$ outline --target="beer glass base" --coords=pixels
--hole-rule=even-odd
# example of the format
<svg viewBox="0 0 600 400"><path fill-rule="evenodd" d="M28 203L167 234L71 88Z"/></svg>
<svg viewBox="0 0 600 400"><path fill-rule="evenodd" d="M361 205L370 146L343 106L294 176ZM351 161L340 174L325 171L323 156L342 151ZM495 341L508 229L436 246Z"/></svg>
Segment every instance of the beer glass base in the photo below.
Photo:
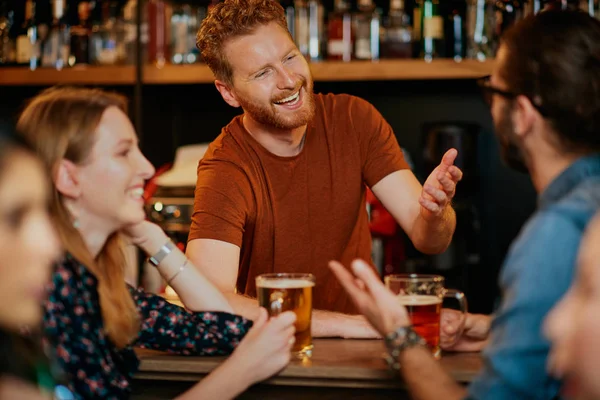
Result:
<svg viewBox="0 0 600 400"><path fill-rule="evenodd" d="M312 357L313 345L309 345L311 346L305 346L302 350L294 352L292 352L292 357L299 360L308 359Z"/></svg>

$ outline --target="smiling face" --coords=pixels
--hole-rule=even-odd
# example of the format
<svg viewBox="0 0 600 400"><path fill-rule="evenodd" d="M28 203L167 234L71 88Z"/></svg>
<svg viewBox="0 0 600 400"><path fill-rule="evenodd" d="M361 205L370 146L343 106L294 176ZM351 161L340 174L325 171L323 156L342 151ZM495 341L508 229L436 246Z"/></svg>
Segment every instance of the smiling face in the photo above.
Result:
<svg viewBox="0 0 600 400"><path fill-rule="evenodd" d="M226 43L224 53L233 71L233 83L219 89L225 99L230 105L243 107L247 117L266 128L272 127L283 130L290 130L306 125L314 116L313 84L308 64L295 45L288 32L275 22L264 25L260 25L250 34L234 38Z"/></svg>
<svg viewBox="0 0 600 400"><path fill-rule="evenodd" d="M45 298L45 285L49 282L52 264L57 258L60 252L59 241L49 216L49 183L38 160L26 153L19 151L12 154L3 164L0 179L0 251L2 255L0 262L0 325L16 332L25 325L32 326L39 324L42 316L42 302Z"/></svg>
<svg viewBox="0 0 600 400"><path fill-rule="evenodd" d="M79 189L80 194L77 200L76 210L89 221L107 226L109 231L116 231L128 225L142 221L145 217L143 206L144 202L143 197L145 179L149 179L154 173L154 168L142 154L138 146L138 140L132 125L127 116L118 107L109 107L104 112L95 133L95 143L87 160L76 166Z"/></svg>
<svg viewBox="0 0 600 400"><path fill-rule="evenodd" d="M581 244L576 278L572 286L567 294L548 316L545 326L545 333L552 343L551 353L548 364L548 368L553 375L559 378L564 378L565 382L564 391L565 396L581 399L600 399L600 383L597 372L600 365L600 291L600 225L600 218L596 217L591 224Z"/></svg>

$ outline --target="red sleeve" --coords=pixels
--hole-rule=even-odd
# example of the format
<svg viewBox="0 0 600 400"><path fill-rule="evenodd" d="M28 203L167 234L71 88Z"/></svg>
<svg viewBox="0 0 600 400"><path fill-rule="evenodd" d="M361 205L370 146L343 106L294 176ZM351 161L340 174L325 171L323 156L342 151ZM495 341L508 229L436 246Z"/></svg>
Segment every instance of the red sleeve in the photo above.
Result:
<svg viewBox="0 0 600 400"><path fill-rule="evenodd" d="M351 97L350 104L350 116L355 132L357 133L360 147L363 178L368 187L372 187L382 179L391 173L400 170L410 168L405 160L401 149L391 127L379 112L371 104L364 100L356 97Z"/></svg>
<svg viewBox="0 0 600 400"><path fill-rule="evenodd" d="M203 160L199 163L197 182L195 191L194 208L188 241L201 238L219 240L234 244L241 247L243 234L247 215L253 196L249 182L243 171L228 161L210 159Z"/></svg>

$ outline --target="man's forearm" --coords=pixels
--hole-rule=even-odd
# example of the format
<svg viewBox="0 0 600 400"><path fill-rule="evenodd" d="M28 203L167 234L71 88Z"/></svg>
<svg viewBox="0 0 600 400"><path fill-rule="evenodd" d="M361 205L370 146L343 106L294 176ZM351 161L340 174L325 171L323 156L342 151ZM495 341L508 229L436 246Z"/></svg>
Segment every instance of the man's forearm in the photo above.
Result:
<svg viewBox="0 0 600 400"><path fill-rule="evenodd" d="M313 310L311 329L313 337L332 337L355 338L378 338L377 333L363 317L358 315L350 315L334 312L318 310ZM259 306L256 299L233 293L226 293L225 295L232 307L235 313L252 320L258 317L259 311Z"/></svg>
<svg viewBox="0 0 600 400"><path fill-rule="evenodd" d="M401 366L401 374L410 391L412 398L416 400L435 400L439 399L452 400L456 400L463 399L466 394L466 389L454 381L431 355L428 349L424 347L413 347L402 352L399 357L399 361Z"/></svg>
<svg viewBox="0 0 600 400"><path fill-rule="evenodd" d="M427 218L426 220L420 212L415 220L411 236L411 239L416 249L426 254L438 254L444 252L450 244L456 225L456 215L452 207L448 205L440 216L436 218Z"/></svg>

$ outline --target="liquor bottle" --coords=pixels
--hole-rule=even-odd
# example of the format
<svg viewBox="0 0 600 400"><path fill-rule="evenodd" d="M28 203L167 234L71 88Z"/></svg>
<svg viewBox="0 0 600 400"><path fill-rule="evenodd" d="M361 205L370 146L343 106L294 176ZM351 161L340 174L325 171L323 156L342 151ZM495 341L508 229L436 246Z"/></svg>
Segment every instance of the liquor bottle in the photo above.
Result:
<svg viewBox="0 0 600 400"><path fill-rule="evenodd" d="M43 67L52 67L60 70L68 64L68 59L70 51L69 34L68 25L66 21L66 4L65 0L53 0L52 7L52 22L49 33L42 52L42 59L41 63Z"/></svg>
<svg viewBox="0 0 600 400"><path fill-rule="evenodd" d="M37 46L38 42L37 27L35 23L35 2L32 0L26 0L25 7L25 15L23 23L16 42L16 60L18 65L27 65L32 69L37 69L39 54Z"/></svg>
<svg viewBox="0 0 600 400"><path fill-rule="evenodd" d="M128 65L132 65L136 63L137 52L136 48L137 32L137 0L130 0L123 6L123 29L124 31L123 46L125 53L124 63ZM142 20L140 26L140 36L142 56L142 60L147 60L148 28L146 7L142 7Z"/></svg>
<svg viewBox="0 0 600 400"><path fill-rule="evenodd" d="M354 54L356 59L361 60L378 60L380 55L379 49L380 31L380 17L379 12L375 10L375 6L372 0L358 0L358 10L354 13L353 18L355 37L355 43Z"/></svg>
<svg viewBox="0 0 600 400"><path fill-rule="evenodd" d="M295 33L294 40L301 54L307 58L309 57L310 32L309 25L309 8L306 0L295 0L294 4L295 12L295 24L294 22Z"/></svg>
<svg viewBox="0 0 600 400"><path fill-rule="evenodd" d="M89 20L90 16L90 6L87 1L83 1L78 4L77 10L78 18L78 23L71 28L70 42L71 46L69 60L69 65L72 66L82 64L90 64L90 46L91 24Z"/></svg>
<svg viewBox="0 0 600 400"><path fill-rule="evenodd" d="M96 64L103 65L114 65L124 63L124 51L123 47L124 37L124 31L122 22L118 16L119 12L117 1L111 1L102 3L102 21L97 31L92 30L95 54L94 59Z"/></svg>
<svg viewBox="0 0 600 400"><path fill-rule="evenodd" d="M495 0L468 0L467 5L466 27L467 47L467 58L483 61L495 56L499 38L496 31L496 21Z"/></svg>
<svg viewBox="0 0 600 400"><path fill-rule="evenodd" d="M351 61L353 55L354 39L352 28L352 16L349 9L349 3L345 0L335 0L334 11L329 14L328 29L328 36L327 57L331 60L336 60Z"/></svg>
<svg viewBox="0 0 600 400"><path fill-rule="evenodd" d="M417 58L421 58L422 36L422 26L423 0L414 0L413 9L413 57Z"/></svg>
<svg viewBox="0 0 600 400"><path fill-rule="evenodd" d="M295 22L296 16L294 4L293 0L281 0L280 4L284 9L286 14L287 26L292 38L295 38Z"/></svg>
<svg viewBox="0 0 600 400"><path fill-rule="evenodd" d="M526 0L524 6L524 17L526 17L530 15L535 15L541 11L543 7L543 5L542 0ZM595 1L593 0L589 0L592 5ZM586 2L586 0L582 0L582 2Z"/></svg>
<svg viewBox="0 0 600 400"><path fill-rule="evenodd" d="M207 8L203 5L199 5L197 6L192 6L192 16L188 31L188 46L189 50L188 55L187 62L191 64L192 63L201 62L201 57L200 52L196 45L196 41L197 33L200 28L202 23L207 15Z"/></svg>
<svg viewBox="0 0 600 400"><path fill-rule="evenodd" d="M466 55L466 33L465 28L466 4L464 0L447 0L444 2L445 8L443 13L446 17L444 28L444 37L446 46L445 53L445 57L453 59L458 62L462 60Z"/></svg>
<svg viewBox="0 0 600 400"><path fill-rule="evenodd" d="M498 36L500 36L510 27L523 18L525 11L522 3L518 0L500 0L496 2L496 31ZM554 2L551 4L556 4L562 1L566 4L566 0L561 0L558 2Z"/></svg>
<svg viewBox="0 0 600 400"><path fill-rule="evenodd" d="M101 28L104 22L108 17L108 4L106 0L93 0L88 2L90 19L89 20L90 24L89 45L89 64L99 64L99 57L101 57L102 49L103 45Z"/></svg>
<svg viewBox="0 0 600 400"><path fill-rule="evenodd" d="M409 22L409 18L405 11L404 0L391 0L387 20L384 27L381 31L381 54L382 58L411 58L413 50L412 47L412 27Z"/></svg>
<svg viewBox="0 0 600 400"><path fill-rule="evenodd" d="M324 15L325 13L323 5L320 0L308 0L308 23L309 39L308 54L310 61L318 61L323 59L323 50L322 45L324 41Z"/></svg>
<svg viewBox="0 0 600 400"><path fill-rule="evenodd" d="M439 0L423 0L421 15L422 36L421 45L421 51L420 55L425 61L430 62L435 58L442 57L444 56L443 42L444 40L444 27L443 20L440 14L440 7Z"/></svg>
<svg viewBox="0 0 600 400"><path fill-rule="evenodd" d="M168 59L168 48L167 25L167 3L163 0L149 0L147 5L149 38L148 45L148 62L155 65L160 68L163 67Z"/></svg>
<svg viewBox="0 0 600 400"><path fill-rule="evenodd" d="M12 65L16 62L15 45L12 35L14 31L13 23L14 21L14 14L13 10L9 8L8 1L6 0L0 2L0 66L8 66Z"/></svg>
<svg viewBox="0 0 600 400"><path fill-rule="evenodd" d="M192 14L191 5L178 2L173 4L173 11L171 17L171 62L174 64L182 64L187 63L188 55L190 51L188 36L189 28L191 24Z"/></svg>
<svg viewBox="0 0 600 400"><path fill-rule="evenodd" d="M37 56L34 63L36 67L42 66L42 57L48 38L52 21L52 9L50 0L36 0L34 7L34 23L36 24L37 36L36 42L34 44L34 52Z"/></svg>

